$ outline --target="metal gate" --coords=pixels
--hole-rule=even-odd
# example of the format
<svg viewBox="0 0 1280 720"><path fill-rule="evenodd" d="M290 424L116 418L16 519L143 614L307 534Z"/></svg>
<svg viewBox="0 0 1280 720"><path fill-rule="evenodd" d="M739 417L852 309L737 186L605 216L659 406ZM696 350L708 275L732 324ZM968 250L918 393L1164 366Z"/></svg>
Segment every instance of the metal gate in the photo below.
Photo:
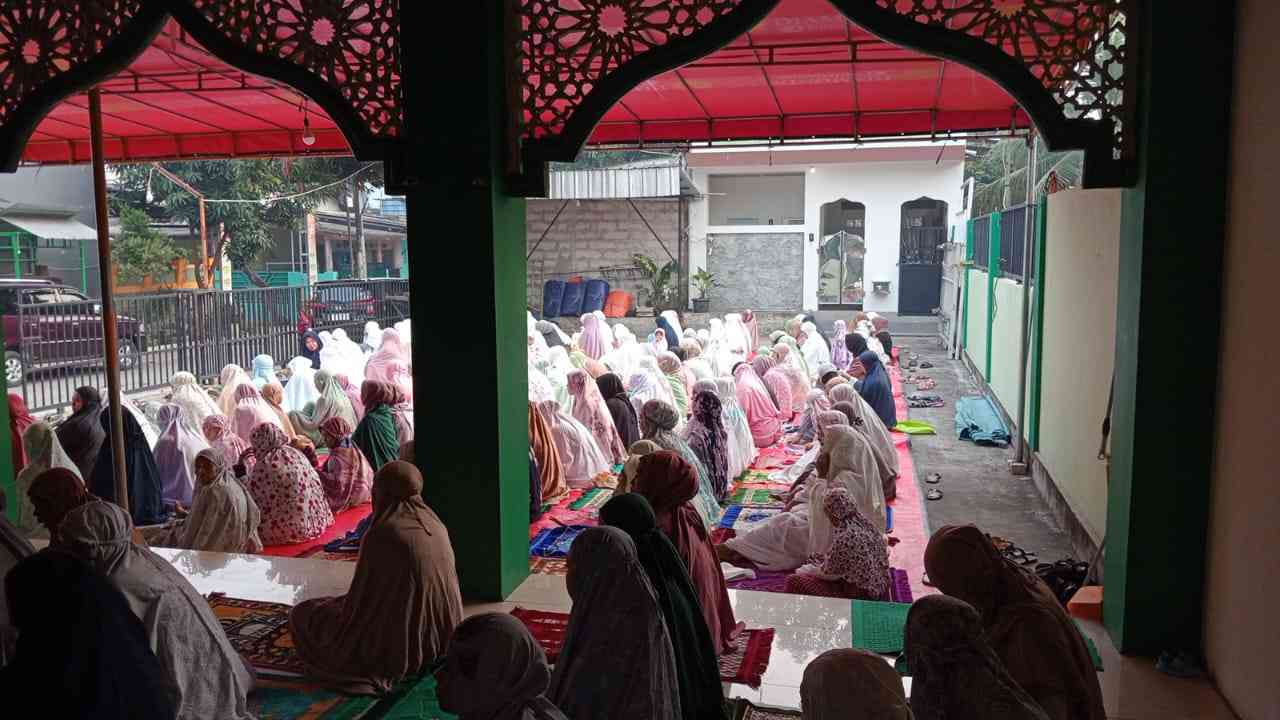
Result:
<svg viewBox="0 0 1280 720"><path fill-rule="evenodd" d="M930 315L938 309L941 301L942 270L947 238L947 203L929 198L921 198L903 204L899 267L899 315Z"/></svg>

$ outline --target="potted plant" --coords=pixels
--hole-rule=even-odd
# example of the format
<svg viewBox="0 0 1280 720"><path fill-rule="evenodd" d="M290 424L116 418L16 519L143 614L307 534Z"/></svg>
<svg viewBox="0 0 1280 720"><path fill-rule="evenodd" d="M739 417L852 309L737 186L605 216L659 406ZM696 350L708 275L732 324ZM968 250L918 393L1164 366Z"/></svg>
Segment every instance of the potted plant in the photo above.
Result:
<svg viewBox="0 0 1280 720"><path fill-rule="evenodd" d="M678 275L678 263L673 260L660 267L654 259L642 254L633 254L633 261L649 283L648 291L648 300L655 313L672 308L676 294L672 279Z"/></svg>
<svg viewBox="0 0 1280 720"><path fill-rule="evenodd" d="M705 313L709 311L710 296L710 291L718 285L714 275L710 273L704 268L699 268L697 272L692 276L692 280L699 293L699 297L693 300L693 311L696 313Z"/></svg>

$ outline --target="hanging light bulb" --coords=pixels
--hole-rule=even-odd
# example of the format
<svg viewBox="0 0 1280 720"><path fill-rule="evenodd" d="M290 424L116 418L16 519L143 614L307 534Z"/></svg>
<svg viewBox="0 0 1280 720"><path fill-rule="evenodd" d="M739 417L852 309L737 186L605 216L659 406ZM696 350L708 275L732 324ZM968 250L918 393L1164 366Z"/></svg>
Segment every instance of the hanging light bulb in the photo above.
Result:
<svg viewBox="0 0 1280 720"><path fill-rule="evenodd" d="M302 140L303 144L309 147L313 145L316 141L316 137L312 131L309 120L309 115L307 107L307 101L304 99L303 110L304 115L303 124L303 129Z"/></svg>
<svg viewBox="0 0 1280 720"><path fill-rule="evenodd" d="M154 171L154 167L149 171L145 189L145 199L146 203L150 204L154 202L154 195L152 189L152 179Z"/></svg>

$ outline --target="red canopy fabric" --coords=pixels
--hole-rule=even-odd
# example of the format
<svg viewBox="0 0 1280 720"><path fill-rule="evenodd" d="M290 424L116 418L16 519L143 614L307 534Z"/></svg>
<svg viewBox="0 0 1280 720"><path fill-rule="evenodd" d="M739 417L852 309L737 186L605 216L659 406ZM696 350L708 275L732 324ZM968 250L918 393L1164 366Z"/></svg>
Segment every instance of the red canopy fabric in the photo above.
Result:
<svg viewBox="0 0 1280 720"><path fill-rule="evenodd" d="M106 160L113 162L319 154L350 154L348 142L332 121L315 103L305 103L305 113L315 142L309 146L304 143L304 96L284 84L247 74L212 55L171 20L149 48L119 74L101 84ZM90 163L88 104L85 94L65 98L38 126L23 154L23 161L46 164Z"/></svg>
<svg viewBox="0 0 1280 720"><path fill-rule="evenodd" d="M1004 89L967 67L888 44L848 21L826 0L785 0L757 27L718 52L639 85L608 113L589 139L591 144L629 144L642 142L867 137L1029 128L1031 120Z"/></svg>

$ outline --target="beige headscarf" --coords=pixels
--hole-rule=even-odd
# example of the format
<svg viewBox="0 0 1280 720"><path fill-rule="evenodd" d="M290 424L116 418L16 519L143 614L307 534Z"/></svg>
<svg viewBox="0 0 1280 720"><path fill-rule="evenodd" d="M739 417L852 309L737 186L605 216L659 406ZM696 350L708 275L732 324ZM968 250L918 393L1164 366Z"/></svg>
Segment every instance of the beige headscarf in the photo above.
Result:
<svg viewBox="0 0 1280 720"><path fill-rule="evenodd" d="M257 531L262 517L254 498L237 479L232 466L220 450L206 448L198 453L194 466L195 484L193 501L189 517L166 528L163 533L149 538L151 546L234 553L258 553L264 548ZM199 471L202 461L212 464L213 473L211 478L202 478Z"/></svg>
<svg viewBox="0 0 1280 720"><path fill-rule="evenodd" d="M859 509L878 531L884 532L886 528L885 502L877 464L868 442L862 434L847 425L835 425L825 429L826 438L823 442L823 454L827 456L828 468L826 475L828 487L845 487Z"/></svg>
<svg viewBox="0 0 1280 720"><path fill-rule="evenodd" d="M641 440L632 444L628 450L628 458L624 466L623 472L619 478L615 494L624 494L632 491L638 470L640 460L643 456L663 450L660 446L651 440Z"/></svg>
<svg viewBox="0 0 1280 720"><path fill-rule="evenodd" d="M448 661L437 674L439 697L442 709L455 714L462 720L568 720L545 696L550 680L550 671L542 648L521 621L506 613L486 613L469 618L457 627L450 643Z"/></svg>
<svg viewBox="0 0 1280 720"><path fill-rule="evenodd" d="M901 678L888 662L880 656L863 650L851 649L835 649L825 652L809 663L804 671L800 691L803 715L808 720L845 720L852 717L861 720L913 720Z"/></svg>
<svg viewBox="0 0 1280 720"><path fill-rule="evenodd" d="M225 631L205 600L169 562L131 541L132 523L129 514L110 502L89 502L68 512L58 530L66 548L102 573L122 594L147 631L149 641L179 702L179 717L251 719L246 697L254 682L249 669L228 641Z"/></svg>
<svg viewBox="0 0 1280 720"><path fill-rule="evenodd" d="M421 497L423 482L420 472L412 464L397 460L387 463L374 475L372 522L362 541L354 577L346 596L308 600L293 609L289 621L294 643L309 676L339 691L355 694L384 694L403 679L419 676L444 650L463 613L453 551L446 528Z"/></svg>

